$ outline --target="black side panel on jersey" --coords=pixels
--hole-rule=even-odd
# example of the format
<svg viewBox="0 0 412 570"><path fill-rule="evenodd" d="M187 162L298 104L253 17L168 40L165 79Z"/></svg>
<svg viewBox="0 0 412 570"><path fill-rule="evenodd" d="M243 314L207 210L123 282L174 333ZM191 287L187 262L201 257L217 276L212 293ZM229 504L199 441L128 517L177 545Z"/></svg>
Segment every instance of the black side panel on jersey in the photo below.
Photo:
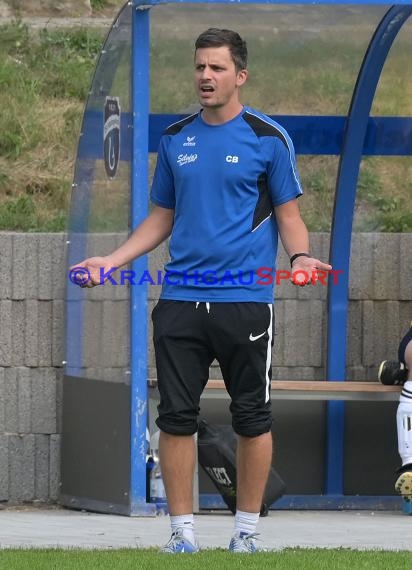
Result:
<svg viewBox="0 0 412 570"><path fill-rule="evenodd" d="M273 207L269 192L266 173L262 173L257 180L257 186L259 193L258 200L255 209L253 219L252 231L256 229L259 225L273 213ZM262 137L266 136L279 138L285 145L288 148L286 139L282 132L274 126L260 118L247 112L245 112L243 116L244 119L258 137Z"/></svg>
<svg viewBox="0 0 412 570"><path fill-rule="evenodd" d="M289 150L288 144L286 138L282 132L275 126L268 123L259 117L258 117L247 112L245 112L243 116L244 120L248 123L251 128L258 137L271 136L279 138L285 145Z"/></svg>
<svg viewBox="0 0 412 570"><path fill-rule="evenodd" d="M175 135L181 131L184 127L192 122L198 115L198 113L194 114L181 120L167 127L165 134L170 135Z"/></svg>
<svg viewBox="0 0 412 570"><path fill-rule="evenodd" d="M254 212L253 218L252 231L253 231L266 219L272 214L273 208L272 202L270 196L267 183L267 173L262 173L259 177L257 182L257 186L259 193L258 200Z"/></svg>

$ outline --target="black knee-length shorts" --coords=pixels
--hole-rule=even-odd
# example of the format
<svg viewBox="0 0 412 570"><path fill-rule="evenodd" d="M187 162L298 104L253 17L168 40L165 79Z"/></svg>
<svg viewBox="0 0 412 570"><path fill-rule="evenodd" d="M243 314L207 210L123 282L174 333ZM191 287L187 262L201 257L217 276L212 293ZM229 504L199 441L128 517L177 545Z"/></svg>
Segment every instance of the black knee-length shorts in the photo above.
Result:
<svg viewBox="0 0 412 570"><path fill-rule="evenodd" d="M231 398L232 427L240 435L254 437L270 431L272 422L270 391L271 371L271 359L274 327L273 308L271 304L248 302L223 302L213 303L167 300L159 300L152 313L154 343L160 399L158 408L159 416L156 422L159 428L168 433L178 435L190 435L197 432L200 398L209 376L209 367L215 358L219 363L226 388Z"/></svg>

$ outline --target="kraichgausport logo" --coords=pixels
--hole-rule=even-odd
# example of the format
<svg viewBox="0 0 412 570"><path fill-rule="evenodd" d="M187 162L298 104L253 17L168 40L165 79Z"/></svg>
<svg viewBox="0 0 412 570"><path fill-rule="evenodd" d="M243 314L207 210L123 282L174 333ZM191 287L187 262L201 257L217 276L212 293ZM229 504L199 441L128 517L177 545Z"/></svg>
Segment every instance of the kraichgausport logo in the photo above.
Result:
<svg viewBox="0 0 412 570"><path fill-rule="evenodd" d="M114 178L117 172L120 156L120 121L121 111L119 99L118 97L111 97L107 96L105 101L104 114L104 161L106 173L109 178Z"/></svg>

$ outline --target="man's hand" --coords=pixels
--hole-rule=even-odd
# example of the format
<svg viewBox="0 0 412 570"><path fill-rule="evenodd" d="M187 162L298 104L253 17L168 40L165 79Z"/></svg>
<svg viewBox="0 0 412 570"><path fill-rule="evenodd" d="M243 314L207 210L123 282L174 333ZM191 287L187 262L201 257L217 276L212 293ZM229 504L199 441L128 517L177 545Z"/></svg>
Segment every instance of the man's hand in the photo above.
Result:
<svg viewBox="0 0 412 570"><path fill-rule="evenodd" d="M319 282L325 285L328 273L332 268L332 266L317 259L312 257L300 256L293 261L291 272L291 281L294 285L302 287L309 284L313 285Z"/></svg>
<svg viewBox="0 0 412 570"><path fill-rule="evenodd" d="M69 268L69 278L71 282L83 288L91 288L98 285L103 285L108 278L104 275L112 269L116 268L111 257L109 255L104 257L92 257L84 260L74 265Z"/></svg>

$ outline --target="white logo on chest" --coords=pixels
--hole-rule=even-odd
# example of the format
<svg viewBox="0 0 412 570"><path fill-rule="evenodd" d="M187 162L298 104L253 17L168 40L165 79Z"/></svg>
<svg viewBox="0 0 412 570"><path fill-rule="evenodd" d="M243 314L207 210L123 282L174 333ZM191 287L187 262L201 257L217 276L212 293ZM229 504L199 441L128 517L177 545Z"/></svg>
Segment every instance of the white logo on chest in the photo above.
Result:
<svg viewBox="0 0 412 570"><path fill-rule="evenodd" d="M177 162L179 166L182 166L189 163L195 162L197 159L198 154L179 154L177 158Z"/></svg>
<svg viewBox="0 0 412 570"><path fill-rule="evenodd" d="M186 138L186 142L183 143L183 146L196 146L195 138L196 138L195 136L191 137L187 136Z"/></svg>
<svg viewBox="0 0 412 570"><path fill-rule="evenodd" d="M239 157L237 156L231 155L227 155L225 160L229 163L238 163L239 161Z"/></svg>

